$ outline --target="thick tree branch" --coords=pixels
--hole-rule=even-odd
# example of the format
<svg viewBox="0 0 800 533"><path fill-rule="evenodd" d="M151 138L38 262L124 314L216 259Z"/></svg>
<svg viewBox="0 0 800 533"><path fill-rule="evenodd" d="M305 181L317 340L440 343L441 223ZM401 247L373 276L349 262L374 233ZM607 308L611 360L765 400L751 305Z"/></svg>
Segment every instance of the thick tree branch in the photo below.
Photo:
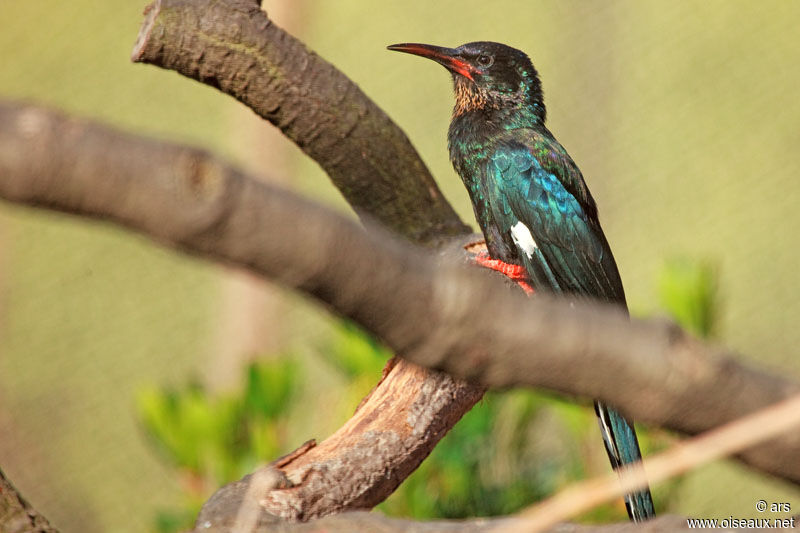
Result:
<svg viewBox="0 0 800 533"><path fill-rule="evenodd" d="M449 237L469 232L441 194L435 182L402 130L349 79L332 65L307 49L305 45L274 24L253 0L157 0L146 9L146 16L131 59L172 70L217 88L241 101L275 125L323 168L359 215L368 215L393 231L417 243L439 243Z"/></svg>
<svg viewBox="0 0 800 533"><path fill-rule="evenodd" d="M197 151L136 138L83 122L68 120L35 108L18 109L0 106L0 197L16 202L111 220L190 253L244 266L277 282L312 295L339 314L352 318L408 360L491 386L533 385L569 394L602 399L619 407L634 418L692 435L713 428L800 392L798 382L765 373L740 362L734 353L695 340L671 323L628 319L622 312L599 304L574 304L541 296L533 299L499 289L496 280L448 261L441 266L434 257L377 229L366 232L353 222L294 195L248 177ZM739 458L756 468L794 482L800 481L800 434L783 436L741 454Z"/></svg>

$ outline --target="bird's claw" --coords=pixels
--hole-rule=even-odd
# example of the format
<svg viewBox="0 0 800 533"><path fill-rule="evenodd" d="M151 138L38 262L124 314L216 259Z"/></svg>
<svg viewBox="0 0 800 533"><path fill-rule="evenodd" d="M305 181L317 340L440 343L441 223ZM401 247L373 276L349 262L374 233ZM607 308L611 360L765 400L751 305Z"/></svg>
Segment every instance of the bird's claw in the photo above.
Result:
<svg viewBox="0 0 800 533"><path fill-rule="evenodd" d="M530 295L535 292L531 285L526 271L524 266L507 263L490 257L487 252L482 251L475 255L473 261L478 265L498 272L507 277L518 285L524 290L526 294Z"/></svg>

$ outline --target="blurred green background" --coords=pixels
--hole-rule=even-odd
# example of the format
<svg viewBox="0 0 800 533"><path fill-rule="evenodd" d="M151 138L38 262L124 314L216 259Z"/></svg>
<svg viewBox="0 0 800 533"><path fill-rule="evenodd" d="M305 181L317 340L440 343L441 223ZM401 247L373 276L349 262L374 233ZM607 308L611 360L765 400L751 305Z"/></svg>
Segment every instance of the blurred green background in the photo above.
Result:
<svg viewBox="0 0 800 533"><path fill-rule="evenodd" d="M550 128L579 164L600 206L601 220L617 257L633 312L641 316L670 311L690 325L711 321L716 338L773 371L800 377L797 230L800 226L800 102L798 98L800 2L695 1L527 2L460 0L387 2L267 0L263 3L275 20L349 75L404 128L464 219L473 221L468 199L447 158L445 138L452 98L447 74L435 64L385 51L386 44L411 40L451 46L474 40L498 40L529 52L543 79ZM202 405L205 395L231 398L247 390L248 363L259 354L297 362L289 411L272 443L252 442L252 450L291 449L310 437L324 438L352 413L360 394L375 381L380 364L341 365L332 357L344 326L304 299L269 286L245 274L180 256L115 228L70 217L0 204L0 465L30 501L64 531L148 531L160 509L183 508L198 480L177 474L175 457L154 452L160 445L148 428L144 396L166 390L183 391ZM348 213L347 207L315 164L234 100L176 74L128 61L146 1L0 0L0 97L40 103L147 135L199 145ZM588 411L533 394L493 395L452 439L423 479L416 478L384 510L401 514L457 516L459 508L422 509L422 505L472 482L465 469L500 487L516 483L517 466L537 460L536 485L514 493L536 499L575 478L607 471L601 444ZM749 516L757 499L792 502L800 510L800 491L729 462L719 462L661 489L660 510L704 517ZM710 271L720 295L710 317L674 307L678 293L704 276ZM480 513L503 511L487 490L473 506ZM470 455L476 438L495 430L494 444ZM652 451L670 438L657 430L643 440ZM260 460L243 453L229 472ZM684 270L675 256L709 268ZM534 430L508 427L521 420ZM581 471L560 472L577 464Z"/></svg>

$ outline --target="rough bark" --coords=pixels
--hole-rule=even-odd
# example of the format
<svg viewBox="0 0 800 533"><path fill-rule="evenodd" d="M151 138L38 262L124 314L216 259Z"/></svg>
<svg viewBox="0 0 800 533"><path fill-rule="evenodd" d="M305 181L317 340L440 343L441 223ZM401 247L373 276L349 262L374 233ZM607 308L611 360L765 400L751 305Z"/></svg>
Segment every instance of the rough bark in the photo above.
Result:
<svg viewBox="0 0 800 533"><path fill-rule="evenodd" d="M402 130L349 79L332 65L306 48L304 44L274 24L253 0L157 0L146 9L146 18L133 51L132 60L172 70L217 88L239 100L276 126L322 167L358 214L367 214L388 228L414 242L430 244L442 243L447 237L468 232L439 190L434 180Z"/></svg>
<svg viewBox="0 0 800 533"><path fill-rule="evenodd" d="M491 386L532 385L576 396L605 399L636 419L692 435L713 428L800 392L800 384L785 377L768 374L740 362L736 353L695 340L673 324L662 321L628 319L620 310L599 304L574 304L541 296L531 300L518 293L498 289L497 280L404 242L377 228L367 231L353 222L304 199L250 178L199 151L141 139L29 107L17 108L0 106L0 196L9 200L114 221L184 251L249 268L256 273L309 294L339 314L351 318L410 361ZM778 438L741 454L739 458L754 467L794 482L800 482L800 434ZM388 379L383 383L397 383L397 397L422 394L425 384L412 393L397 381ZM379 419L393 411L390 404L376 402L373 416ZM361 508L370 504L357 494L350 502ZM365 404L358 415L367 417Z"/></svg>
<svg viewBox="0 0 800 533"><path fill-rule="evenodd" d="M411 474L444 435L463 415L449 409L453 394L466 398L474 404L483 395L483 390L455 380L446 374L434 373L399 359L395 367L363 403L353 417L333 435L321 443L314 454L303 454L280 468L292 485L289 490L273 490L263 498L262 504L267 511L283 519L300 520L337 513L349 509L370 509L391 494L406 477Z"/></svg>
<svg viewBox="0 0 800 533"><path fill-rule="evenodd" d="M30 505L17 491L0 469L0 530L4 533L57 533L58 530L52 527L47 520L34 509Z"/></svg>

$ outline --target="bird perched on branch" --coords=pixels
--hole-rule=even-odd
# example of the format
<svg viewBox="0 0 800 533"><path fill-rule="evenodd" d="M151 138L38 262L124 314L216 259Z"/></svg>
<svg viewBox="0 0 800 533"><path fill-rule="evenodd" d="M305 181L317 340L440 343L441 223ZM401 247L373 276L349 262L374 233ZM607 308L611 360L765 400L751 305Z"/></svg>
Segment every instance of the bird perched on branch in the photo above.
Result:
<svg viewBox="0 0 800 533"><path fill-rule="evenodd" d="M571 298L592 298L626 307L624 291L615 261L598 220L597 207L577 166L545 125L546 112L538 74L527 55L511 47L496 42L473 42L454 48L410 43L390 45L389 49L429 58L444 66L453 76L455 95L455 105L448 135L451 161L467 188L490 255L479 256L478 263L516 277L522 271L527 279L522 284L527 291L547 291ZM596 401L595 406L607 452L614 470L642 459L633 424L606 403ZM626 507L632 520L640 521L656 516L649 489L625 496Z"/></svg>

